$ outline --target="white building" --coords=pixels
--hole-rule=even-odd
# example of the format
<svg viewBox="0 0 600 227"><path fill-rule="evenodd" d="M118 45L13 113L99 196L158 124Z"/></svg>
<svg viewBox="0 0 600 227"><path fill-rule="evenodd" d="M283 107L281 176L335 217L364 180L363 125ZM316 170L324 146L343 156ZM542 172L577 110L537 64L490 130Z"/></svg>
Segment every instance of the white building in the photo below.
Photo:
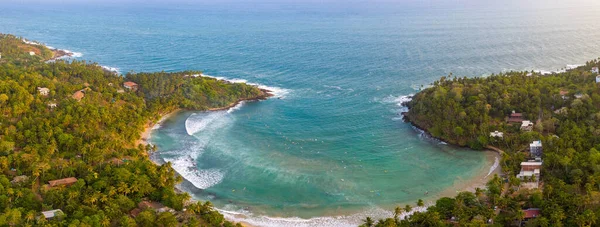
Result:
<svg viewBox="0 0 600 227"><path fill-rule="evenodd" d="M599 72L599 68L597 67L593 67L591 71L593 73L594 73L598 74Z"/></svg>
<svg viewBox="0 0 600 227"><path fill-rule="evenodd" d="M542 156L543 152L542 147L542 143L539 139L538 141L533 141L530 145L530 153L532 157L538 157L538 158Z"/></svg>
<svg viewBox="0 0 600 227"><path fill-rule="evenodd" d="M490 132L490 137L504 138L503 137L503 132L495 131L494 132Z"/></svg>
<svg viewBox="0 0 600 227"><path fill-rule="evenodd" d="M39 91L40 95L45 96L47 96L49 94L50 90L48 88L42 87L37 87L38 91Z"/></svg>
<svg viewBox="0 0 600 227"><path fill-rule="evenodd" d="M53 102L49 103L48 104L48 108L49 106L52 110L53 109L57 107L57 104Z"/></svg>
<svg viewBox="0 0 600 227"><path fill-rule="evenodd" d="M528 161L526 162L522 162L521 165L521 170L519 174L517 174L517 178L521 179L530 178L535 175L537 181L538 179L539 181L541 166L542 168L542 162L540 161Z"/></svg>
<svg viewBox="0 0 600 227"><path fill-rule="evenodd" d="M526 131L531 131L533 129L533 125L534 125L531 121L527 120L523 120L525 121L522 121L521 130Z"/></svg>
<svg viewBox="0 0 600 227"><path fill-rule="evenodd" d="M56 210L44 211L42 212L42 216L46 219L50 219L56 217L64 215L63 211L59 209L54 209Z"/></svg>
<svg viewBox="0 0 600 227"><path fill-rule="evenodd" d="M35 52L31 51L30 50L29 55L34 56L35 54Z"/></svg>
<svg viewBox="0 0 600 227"><path fill-rule="evenodd" d="M596 77L596 83L600 83L600 75L599 75L597 76Z"/></svg>

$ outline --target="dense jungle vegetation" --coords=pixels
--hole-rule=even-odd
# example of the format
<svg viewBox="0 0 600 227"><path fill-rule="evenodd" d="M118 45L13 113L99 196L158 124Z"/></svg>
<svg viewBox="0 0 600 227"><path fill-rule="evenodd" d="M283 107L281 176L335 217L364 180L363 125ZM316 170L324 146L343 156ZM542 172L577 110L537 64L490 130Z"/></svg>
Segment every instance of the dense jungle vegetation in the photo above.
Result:
<svg viewBox="0 0 600 227"><path fill-rule="evenodd" d="M454 198L441 198L425 212L417 212L402 220L392 218L376 221L366 218L364 226L520 226L597 226L600 212L600 85L596 81L597 73L591 69L600 65L599 60L592 60L583 66L563 72L546 75L530 72L508 72L487 77L461 78L450 75L435 82L432 87L418 92L408 104L409 110L405 115L406 119L419 128L423 129L434 137L455 145L464 146L477 150L492 148L503 151L501 164L505 177L496 176L488 182L487 189L477 189L476 193L462 192ZM529 143L541 139L543 147L540 189L525 189L518 186L523 182L514 176L520 171L520 163L529 159ZM524 120L529 120L535 123L531 131L521 130L521 122L511 123L507 121L513 112L522 114ZM539 208L542 214L523 223L527 208ZM491 137L490 132L504 132L503 138ZM395 209L397 214L411 209L410 205L404 208Z"/></svg>
<svg viewBox="0 0 600 227"><path fill-rule="evenodd" d="M176 192L174 186L181 181L169 164L158 166L150 161L146 154L152 148L136 144L145 126L159 119L162 114L180 108L203 110L226 106L239 100L266 97L266 93L253 86L242 84L233 84L209 78L188 76L192 72L172 73L129 73L125 77L103 70L98 64L82 61L46 61L53 57L53 52L43 46L24 43L22 38L9 35L0 35L0 174L0 226L234 226L213 209L211 203L191 203L189 194ZM141 201L160 203L174 210L170 212L161 212L145 206L133 214ZM49 187L49 181L69 177L78 178L73 184ZM48 219L41 216L41 211L59 209L63 212L56 217ZM122 84L128 80L138 84L137 89L125 89ZM79 101L71 96L78 91L84 95ZM38 88L48 88L48 94L42 94Z"/></svg>

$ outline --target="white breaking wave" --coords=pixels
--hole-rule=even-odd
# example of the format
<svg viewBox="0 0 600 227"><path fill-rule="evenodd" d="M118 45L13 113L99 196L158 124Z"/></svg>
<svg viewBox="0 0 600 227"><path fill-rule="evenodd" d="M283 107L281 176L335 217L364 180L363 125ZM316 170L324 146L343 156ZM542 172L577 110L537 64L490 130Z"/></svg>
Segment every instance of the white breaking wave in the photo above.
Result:
<svg viewBox="0 0 600 227"><path fill-rule="evenodd" d="M530 72L532 71L539 74L544 75L549 75L557 73L563 73L570 70L583 66L585 65L583 64L567 64L564 68L555 70L538 69L532 70L522 70L525 71ZM511 71L513 70L503 70L504 72ZM521 70L516 70L519 71Z"/></svg>
<svg viewBox="0 0 600 227"><path fill-rule="evenodd" d="M374 220L384 219L393 217L393 211L383 209L381 208L375 207L368 210L358 213L350 215L346 215L327 217L318 217L307 219L296 217L283 218L281 217L256 216L245 210L233 211L221 209L216 209L221 213L229 220L232 220L236 222L245 222L257 226L272 227L291 226L304 227L327 226L327 227L334 226L338 227L353 226L357 226L363 223L363 221L366 217L370 217ZM406 213L402 213L399 217L401 220L415 212L425 212L430 204L426 206L413 208L413 211Z"/></svg>
<svg viewBox="0 0 600 227"><path fill-rule="evenodd" d="M398 107L390 111L392 112L398 115L398 116L391 118L395 121L399 120L403 120L403 117L401 117L401 113L408 112L408 107L404 106L404 104L411 101L414 94L410 94L408 95L399 96L395 96L389 95L389 96L382 99L376 99L374 100L384 104L394 104Z"/></svg>
<svg viewBox="0 0 600 227"><path fill-rule="evenodd" d="M184 146L182 150L171 151L163 152L169 156L175 156L175 158L165 158L164 160L172 163L173 169L196 187L200 189L205 189L220 183L226 175L223 170L213 168L209 169L202 169L197 166L197 158L201 157L206 147L210 142L216 132L223 130L227 125L231 125L233 118L229 117L228 111L212 111L214 112L197 113L191 114L185 121L186 133L199 139L192 144Z"/></svg>
<svg viewBox="0 0 600 227"><path fill-rule="evenodd" d="M24 39L22 39L23 42L30 45L44 45L42 44L37 42L31 41ZM50 48L49 46L48 48Z"/></svg>
<svg viewBox="0 0 600 227"><path fill-rule="evenodd" d="M62 50L70 54L72 56L65 56L63 57L72 58L79 58L83 56L83 53L70 51L71 50Z"/></svg>
<svg viewBox="0 0 600 227"><path fill-rule="evenodd" d="M193 153L192 155L175 158L165 158L164 160L171 163L174 170L191 183L196 187L200 189L205 189L215 185L221 182L225 175L221 170L215 169L199 169L196 165L196 157L200 155L199 153Z"/></svg>
<svg viewBox="0 0 600 227"><path fill-rule="evenodd" d="M63 49L62 51L63 51L69 54L70 55L66 55L59 58L57 59L72 58L79 58L83 56L83 54L79 52L75 52L68 50ZM44 46L51 50L57 50L57 49L51 46L36 42L27 40L26 39L22 39L23 42L27 44L33 45Z"/></svg>
<svg viewBox="0 0 600 227"><path fill-rule="evenodd" d="M225 112L229 113L229 114L234 112L240 109L244 104L243 100L242 102L239 103L233 107L232 107L226 110L228 111Z"/></svg>
<svg viewBox="0 0 600 227"><path fill-rule="evenodd" d="M411 101L414 94L408 94L410 95L397 96L393 96L391 95L380 100L382 101L379 102L386 104L395 104L398 106L403 106L403 104Z"/></svg>
<svg viewBox="0 0 600 227"><path fill-rule="evenodd" d="M102 69L112 72L119 74L120 74L119 68L107 66L101 66Z"/></svg>
<svg viewBox="0 0 600 227"><path fill-rule="evenodd" d="M246 83L246 84L255 86L261 89L269 90L274 97L279 98L285 98L288 93L289 95L290 91L290 90L278 87L267 86L262 84L248 82L247 80L243 79L233 78L235 79L224 78L226 77L220 77L203 74L195 74L191 76L197 77L199 76L212 78L225 81L232 83Z"/></svg>
<svg viewBox="0 0 600 227"><path fill-rule="evenodd" d="M491 175L494 171L499 165L499 158L497 157L495 157L495 160L492 166L491 166L489 171L485 178L486 178Z"/></svg>
<svg viewBox="0 0 600 227"><path fill-rule="evenodd" d="M420 85L415 84L411 85L411 88L416 91L418 91L433 87L434 86L430 84L428 85Z"/></svg>
<svg viewBox="0 0 600 227"><path fill-rule="evenodd" d="M193 135L210 127L213 122L215 122L221 118L225 117L226 111L215 111L211 112L207 112L207 113L202 115L202 117L195 117L200 115L193 113L185 122L185 128L188 135Z"/></svg>
<svg viewBox="0 0 600 227"><path fill-rule="evenodd" d="M327 85L323 85L324 87L329 88L330 88L342 91L348 91L352 92L355 90L351 88L346 89L339 86L333 86Z"/></svg>

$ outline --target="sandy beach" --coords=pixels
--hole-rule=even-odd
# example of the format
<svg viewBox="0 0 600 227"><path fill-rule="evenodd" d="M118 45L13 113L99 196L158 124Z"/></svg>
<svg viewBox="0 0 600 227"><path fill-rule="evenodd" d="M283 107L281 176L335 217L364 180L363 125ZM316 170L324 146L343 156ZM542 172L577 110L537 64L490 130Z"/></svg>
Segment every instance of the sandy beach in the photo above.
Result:
<svg viewBox="0 0 600 227"><path fill-rule="evenodd" d="M479 170L475 176L469 179L457 179L453 185L442 192L438 194L433 197L427 199L428 202L434 202L438 199L444 197L454 197L460 192L464 191L475 192L477 188L485 189L487 182L497 174L499 177L502 173L501 167L498 165L501 159L501 155L497 152L489 150L482 151L480 152L485 152L487 164ZM491 169L496 162L497 164L493 170ZM477 150L472 152L478 152Z"/></svg>
<svg viewBox="0 0 600 227"><path fill-rule="evenodd" d="M144 131L141 134L141 139L137 140L135 144L136 146L140 144L145 145L143 146L148 145L152 129L157 125L161 124L163 122L167 119L181 111L181 109L177 109L175 110L170 112L162 116L161 117L157 122L150 122L144 127Z"/></svg>
<svg viewBox="0 0 600 227"><path fill-rule="evenodd" d="M496 164L501 160L501 156L498 152L490 150L485 151L471 151L474 152L485 152L485 160L486 164L481 167L473 177L462 179L456 179L453 185L449 187L440 193L427 195L423 199L427 205L434 204L437 199L444 197L455 197L459 192L466 191L474 192L478 188L484 189L488 181L496 174L502 174L500 166ZM178 109L163 115L157 122L149 122L145 127L140 139L136 141L136 145L140 144L145 145L149 144L149 140L153 129L157 125L180 112L183 109ZM244 226L252 227L255 226L261 226L260 222L254 223L253 217L249 217L242 214L228 214L224 216L231 222L238 222ZM361 220L363 212L357 212L350 213L344 212L333 215L329 214L326 216L333 218L348 218L345 223L357 223ZM246 101L255 101L265 99L270 96L254 99L240 100L225 107L208 109L207 111L224 111L234 107L240 103ZM149 154L151 161L158 165L162 165L162 161L157 153ZM182 192L187 192L180 187L177 188ZM421 207L420 210L425 210L427 207ZM384 207L384 211L388 211L388 207Z"/></svg>

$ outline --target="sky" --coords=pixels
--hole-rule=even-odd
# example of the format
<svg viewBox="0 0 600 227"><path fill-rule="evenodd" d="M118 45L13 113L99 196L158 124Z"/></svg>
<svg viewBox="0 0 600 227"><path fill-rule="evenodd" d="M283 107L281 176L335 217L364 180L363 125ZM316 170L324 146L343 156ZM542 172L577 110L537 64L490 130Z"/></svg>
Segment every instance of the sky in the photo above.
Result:
<svg viewBox="0 0 600 227"><path fill-rule="evenodd" d="M73 6L98 7L102 6L134 8L145 7L172 8L183 8L204 9L209 10L212 8L232 8L275 9L298 8L330 10L350 10L355 11L359 10L382 9L394 10L401 9L457 9L476 10L480 9L491 10L519 10L557 8L563 8L600 7L600 0L0 0L0 11L5 5L8 9L12 6L25 5L41 5L54 7Z"/></svg>

